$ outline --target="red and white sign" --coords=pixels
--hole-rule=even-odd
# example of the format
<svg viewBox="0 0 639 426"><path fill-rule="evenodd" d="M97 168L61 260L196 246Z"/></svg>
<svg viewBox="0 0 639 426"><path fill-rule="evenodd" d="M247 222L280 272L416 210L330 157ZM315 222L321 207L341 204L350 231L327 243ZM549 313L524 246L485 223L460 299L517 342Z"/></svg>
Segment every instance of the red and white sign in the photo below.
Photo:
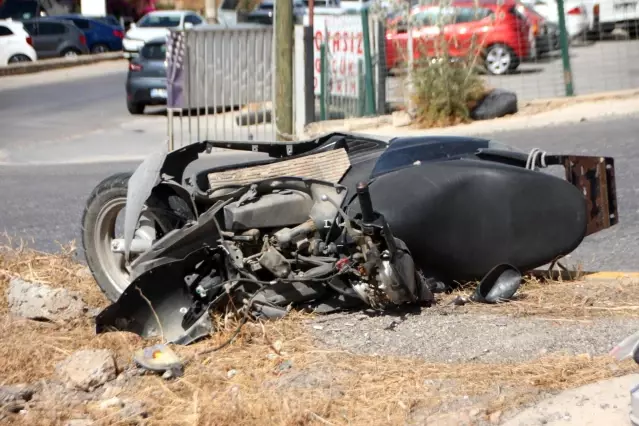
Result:
<svg viewBox="0 0 639 426"><path fill-rule="evenodd" d="M314 91L315 95L320 95L321 46L322 42L326 42L328 76L327 77L327 91L330 96L357 97L359 93L358 61L364 60L362 23L360 14L336 15L316 15L314 17Z"/></svg>

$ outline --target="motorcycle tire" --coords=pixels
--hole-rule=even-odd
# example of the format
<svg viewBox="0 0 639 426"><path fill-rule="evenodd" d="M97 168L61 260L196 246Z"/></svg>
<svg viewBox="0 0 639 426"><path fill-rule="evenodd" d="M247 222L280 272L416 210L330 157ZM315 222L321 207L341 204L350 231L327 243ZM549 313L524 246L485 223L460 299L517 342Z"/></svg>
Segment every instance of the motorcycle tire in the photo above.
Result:
<svg viewBox="0 0 639 426"><path fill-rule="evenodd" d="M82 242L86 261L97 284L106 297L112 302L116 301L130 283L127 277L127 273L121 264L123 258L118 260L116 254L110 251L109 234L114 233L119 210L113 213L112 209L123 209L126 203L128 182L133 173L118 173L108 177L99 183L94 189L87 200L82 217ZM171 230L181 227L189 220L194 219L194 215L186 202L176 195L169 191L156 191L144 202L147 212L143 214L152 216L156 230L156 240Z"/></svg>

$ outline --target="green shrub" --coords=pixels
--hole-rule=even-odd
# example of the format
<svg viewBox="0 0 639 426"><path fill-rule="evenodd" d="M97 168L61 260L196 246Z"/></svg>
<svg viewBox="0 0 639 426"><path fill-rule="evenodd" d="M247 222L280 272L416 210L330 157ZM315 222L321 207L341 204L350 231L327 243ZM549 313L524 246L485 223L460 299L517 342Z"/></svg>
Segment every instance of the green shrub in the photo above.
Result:
<svg viewBox="0 0 639 426"><path fill-rule="evenodd" d="M470 110L487 94L487 88L484 81L478 73L472 61L452 61L446 55L438 60L422 60L414 63L414 69L410 72L413 87L412 96L415 118L415 124L421 127L435 127L452 125L470 121Z"/></svg>
<svg viewBox="0 0 639 426"><path fill-rule="evenodd" d="M463 57L451 58L451 49L459 54L459 49L452 48L451 44L458 44L457 40L444 29L453 23L458 10L450 8L451 0L428 0L423 3L438 7L439 12L417 21L410 13L406 3L400 2L396 5L395 14L391 21L387 20L387 28L406 33L410 40L410 28L419 31L423 26L439 27L439 35L434 35L432 31L417 38L414 47L419 59L415 59L412 67L407 70L412 84L410 95L412 113L416 124L421 127L447 126L470 121L470 111L488 92L485 82L478 72L483 64L483 49L476 37L472 38ZM403 67L407 65L410 54L406 47L395 46L402 59Z"/></svg>

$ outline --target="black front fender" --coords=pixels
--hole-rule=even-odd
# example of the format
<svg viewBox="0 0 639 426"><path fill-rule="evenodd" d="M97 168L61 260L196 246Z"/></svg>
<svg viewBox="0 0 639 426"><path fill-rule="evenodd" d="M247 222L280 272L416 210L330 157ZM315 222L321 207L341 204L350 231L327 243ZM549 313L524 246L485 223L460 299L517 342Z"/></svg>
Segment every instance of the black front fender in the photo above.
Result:
<svg viewBox="0 0 639 426"><path fill-rule="evenodd" d="M161 181L152 191L152 195L160 198L164 198L168 195L175 195L185 202L195 220L199 217L199 212L196 204L190 192L183 186L174 181Z"/></svg>

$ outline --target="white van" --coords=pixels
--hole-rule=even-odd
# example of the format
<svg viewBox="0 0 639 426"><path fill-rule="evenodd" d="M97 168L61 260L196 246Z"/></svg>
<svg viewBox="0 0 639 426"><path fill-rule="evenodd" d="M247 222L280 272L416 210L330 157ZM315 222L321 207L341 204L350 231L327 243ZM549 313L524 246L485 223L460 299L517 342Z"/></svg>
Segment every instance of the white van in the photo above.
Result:
<svg viewBox="0 0 639 426"><path fill-rule="evenodd" d="M591 14L587 5L587 0L564 0L564 17L569 40L576 39L591 30L592 25ZM558 9L556 0L520 0L524 3L531 7L548 21L554 24L558 25Z"/></svg>
<svg viewBox="0 0 639 426"><path fill-rule="evenodd" d="M602 34L609 33L616 28L626 29L636 28L639 23L639 0L581 0L587 5L589 14L591 17L591 24L590 31Z"/></svg>

